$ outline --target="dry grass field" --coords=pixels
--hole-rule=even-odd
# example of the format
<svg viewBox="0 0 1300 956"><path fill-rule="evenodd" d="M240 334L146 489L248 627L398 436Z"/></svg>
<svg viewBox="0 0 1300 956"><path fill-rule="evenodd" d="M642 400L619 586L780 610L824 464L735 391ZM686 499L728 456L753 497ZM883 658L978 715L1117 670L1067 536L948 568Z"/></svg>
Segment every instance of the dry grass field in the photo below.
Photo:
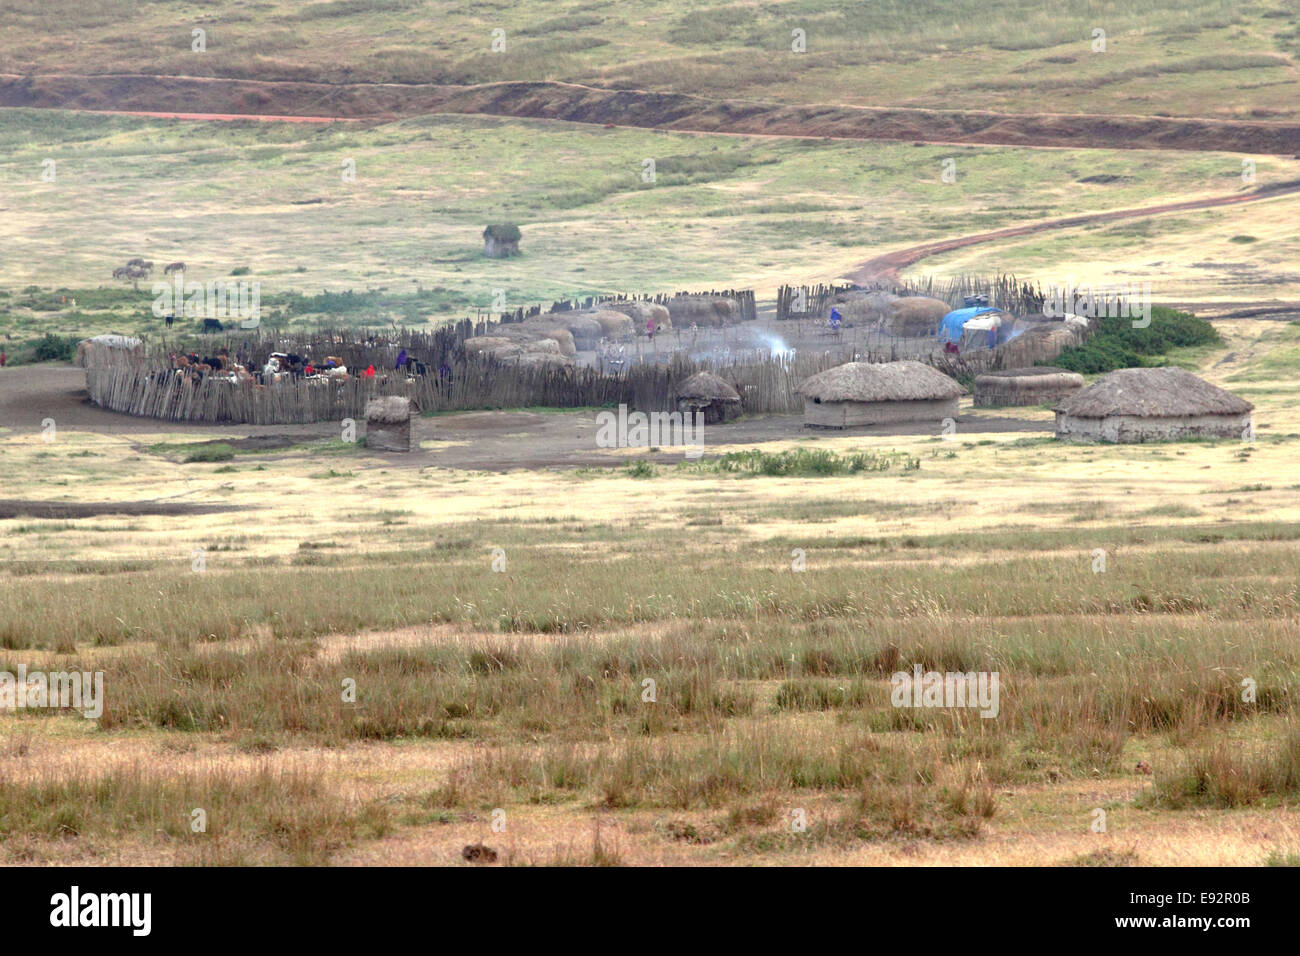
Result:
<svg viewBox="0 0 1300 956"><path fill-rule="evenodd" d="M709 455L696 464L483 473L439 467L440 417L421 421L422 453L415 462L326 439L209 462L195 445L233 433L61 428L52 444L27 425L0 432L6 498L48 502L216 503L231 511L189 515L105 514L72 520L19 515L0 521L0 668L103 671L106 703L100 720L30 710L0 716L0 853L6 863L462 863L461 847L483 840L505 864L1255 864L1296 860L1300 827L1289 808L1300 785L1298 576L1300 429L1288 370L1300 336L1294 323L1221 322L1226 344L1181 358L1256 402L1257 440L1091 448L1007 433L873 437L791 435L762 451L897 453L888 471L778 477L724 472L709 463L729 449L726 425L709 434ZM889 676L913 668L1000 673L1000 714L891 707ZM206 811L206 833L191 832L193 810ZM1106 811L1106 833L1092 832L1095 810Z"/></svg>
<svg viewBox="0 0 1300 956"><path fill-rule="evenodd" d="M171 0L6 0L0 40L0 436L0 866L109 865L1300 866L1300 344L1299 14L1289 0L790 0L614 5L578 0L241 0L198 6ZM1118 446L1058 443L1050 406L978 409L964 396L955 434L928 426L807 431L796 414L709 425L705 453L597 447L595 407L482 409L417 417L410 454L385 454L345 439L339 425L202 426L118 415L91 406L70 356L79 337L114 331L208 350L194 314L164 331L151 286L174 261L192 283L244 278L259 287L263 328L291 350L320 328L429 332L454 320L594 294L754 289L760 321L715 335L719 353L752 348L743 331L774 330L807 352L833 341L823 309L799 338L772 313L779 285L979 275L1103 287L1150 282L1152 300L1214 316L1218 342L1129 353L1123 361L1173 362L1255 403L1253 437ZM996 714L958 706L899 706L891 679L915 671L998 676ZM102 711L4 706L8 674L102 673ZM430 374L454 376L512 372L431 349ZM520 256L486 258L487 225L518 225ZM135 256L157 266L137 287L113 272ZM1038 224L1044 229L956 247L960 238ZM1182 203L1200 207L1098 221L1098 215ZM1110 329L1105 348L1133 345Z"/></svg>
<svg viewBox="0 0 1300 956"><path fill-rule="evenodd" d="M648 0L631 12L581 0L463 3L446 0L323 0L309 3L239 0L203 12L177 0L132 5L127 11L112 0L11 0L6 7L6 39L0 50L0 74L111 73L245 77L275 81L477 84L513 80L559 80L615 89L644 89L787 103L823 103L1077 113L1195 116L1295 120L1300 19L1287 0L1090 0L1086 3L1026 0L873 0L700 3ZM194 28L206 30L204 52L191 50ZM792 52L795 29L804 31L806 53ZM505 51L492 52L494 30L504 31ZM1105 50L1096 48L1098 30L1105 32Z"/></svg>
<svg viewBox="0 0 1300 956"><path fill-rule="evenodd" d="M425 326L489 307L499 289L510 307L592 293L726 287L753 288L769 298L781 283L833 281L871 257L923 242L1068 216L1238 194L1260 186L1300 180L1300 159L1256 156L1256 184L1241 183L1242 157L1222 152L1033 149L819 141L683 134L480 117L432 116L373 126L203 123L18 109L4 115L0 236L8 253L0 282L0 333L14 336L8 347L47 333L158 332L150 284L114 283L111 271L132 256L187 263L191 282L228 278L237 270L259 284L267 323L277 328L342 322ZM1149 281L1156 301L1300 300L1299 241L1289 226L1300 206L1295 194L1242 205L1067 229L988 244L924 260L907 271L913 276L1006 271L1040 279L1105 285ZM521 257L485 260L480 235L486 221L522 223ZM294 299L324 291L374 294L344 317ZM954 159L957 182L941 182L943 160ZM656 161L655 183L641 181L646 157ZM45 160L55 161L55 182L39 179ZM343 182L343 163L352 162L357 180Z"/></svg>

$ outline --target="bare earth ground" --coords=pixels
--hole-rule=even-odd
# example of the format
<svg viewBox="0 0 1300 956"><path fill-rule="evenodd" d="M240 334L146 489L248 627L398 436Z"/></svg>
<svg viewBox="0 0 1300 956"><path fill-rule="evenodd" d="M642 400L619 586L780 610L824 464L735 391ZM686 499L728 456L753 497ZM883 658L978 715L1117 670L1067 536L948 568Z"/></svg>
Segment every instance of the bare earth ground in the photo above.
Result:
<svg viewBox="0 0 1300 956"><path fill-rule="evenodd" d="M625 463L623 456L595 448L597 424L594 411L558 413L484 411L458 413L415 419L412 436L414 453L385 456L394 465L419 468L432 467L488 471L566 467L618 467ZM263 447L338 436L338 428L330 422L303 425L227 426L155 421L107 411L90 403L84 389L84 371L74 367L29 366L4 370L0 377L0 423L19 431L40 430L42 420L53 418L57 427L126 436L165 433L230 443L233 435L263 440ZM706 443L731 446L825 435L803 429L801 415L753 417L706 430ZM959 429L993 433L1043 433L1051 431L1051 423L1038 416L961 414L957 419ZM835 437L874 436L928 436L938 433L928 422L855 428L834 432ZM632 450L638 457L666 464L680 460L680 454Z"/></svg>
<svg viewBox="0 0 1300 956"><path fill-rule="evenodd" d="M262 113L295 117L384 119L441 112L508 116L703 132L1029 146L1186 149L1203 150L1209 142L1220 150L1282 154L1300 152L1300 127L1295 124L1145 116L1011 113L976 110L898 109L833 105L793 106L744 100L716 100L685 94L632 89L610 90L562 82L506 82L475 85L343 83L331 84L131 74L101 75L49 74L35 77L0 76L0 106L236 115Z"/></svg>

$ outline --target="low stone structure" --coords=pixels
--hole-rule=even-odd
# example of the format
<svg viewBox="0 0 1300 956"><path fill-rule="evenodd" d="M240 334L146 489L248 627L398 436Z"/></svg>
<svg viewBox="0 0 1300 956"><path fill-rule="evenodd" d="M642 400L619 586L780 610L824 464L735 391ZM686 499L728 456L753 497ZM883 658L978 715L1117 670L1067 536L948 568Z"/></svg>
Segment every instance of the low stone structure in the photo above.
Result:
<svg viewBox="0 0 1300 956"><path fill-rule="evenodd" d="M797 391L803 396L805 427L836 428L906 422L933 422L937 425L945 418L957 418L958 398L966 392L956 381L930 366L913 360L878 364L855 362L833 368L811 377L798 386Z"/></svg>
<svg viewBox="0 0 1300 956"><path fill-rule="evenodd" d="M1064 369L1048 366L1007 369L982 373L975 378L974 403L975 407L1027 406L1061 401L1084 387L1085 381L1082 375Z"/></svg>
<svg viewBox="0 0 1300 956"><path fill-rule="evenodd" d="M1057 439L1071 441L1133 443L1194 438L1245 439L1251 430L1253 404L1182 369L1181 367L1118 369L1065 400L1055 407Z"/></svg>
<svg viewBox="0 0 1300 956"><path fill-rule="evenodd" d="M385 396L368 401L365 407L366 429L365 444L368 449L389 452L409 452L411 448L411 404L409 399L401 396Z"/></svg>

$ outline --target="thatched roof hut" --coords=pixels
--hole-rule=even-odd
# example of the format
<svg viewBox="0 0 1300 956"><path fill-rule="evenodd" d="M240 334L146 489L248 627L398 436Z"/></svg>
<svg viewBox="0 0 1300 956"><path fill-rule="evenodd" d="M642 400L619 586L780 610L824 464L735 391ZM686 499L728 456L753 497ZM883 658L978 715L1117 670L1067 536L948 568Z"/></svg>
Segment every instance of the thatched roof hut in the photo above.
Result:
<svg viewBox="0 0 1300 956"><path fill-rule="evenodd" d="M602 303L603 308L624 313L632 319L637 335L645 334L647 323L652 321L656 332L670 331L673 327L671 318L668 308L659 304L642 300L633 301L617 301Z"/></svg>
<svg viewBox="0 0 1300 956"><path fill-rule="evenodd" d="M901 299L897 294L883 290L852 290L835 295L827 308L826 317L829 317L829 308L836 308L845 322L853 325L877 327L883 326L893 303Z"/></svg>
<svg viewBox="0 0 1300 956"><path fill-rule="evenodd" d="M599 309L592 314L592 318L600 324L604 337L614 341L624 341L633 338L635 331L632 318L622 312L609 309Z"/></svg>
<svg viewBox="0 0 1300 956"><path fill-rule="evenodd" d="M1130 443L1200 437L1243 438L1250 428L1253 404L1180 368L1178 367L1120 369L1110 373L1091 386L1076 393L1055 406L1057 438L1079 441L1101 441Z"/></svg>
<svg viewBox="0 0 1300 956"><path fill-rule="evenodd" d="M384 396L369 400L365 405L366 428L365 443L367 448L380 451L399 452L409 452L411 443L411 405L409 399L401 396Z"/></svg>
<svg viewBox="0 0 1300 956"><path fill-rule="evenodd" d="M667 306L674 328L680 329L687 328L694 324L702 328L727 326L742 321L744 312L739 300L724 296L690 295L677 295L668 300Z"/></svg>
<svg viewBox="0 0 1300 956"><path fill-rule="evenodd" d="M976 407L1019 406L1038 405L1062 400L1082 388L1085 383L1082 375L1064 369L1048 366L1040 366L984 372L975 378L974 403Z"/></svg>
<svg viewBox="0 0 1300 956"><path fill-rule="evenodd" d="M919 296L906 296L889 303L888 310L883 322L883 328L893 335L903 337L918 337L934 335L938 329L944 317L952 309L948 302L938 299Z"/></svg>
<svg viewBox="0 0 1300 956"><path fill-rule="evenodd" d="M1017 321L1010 340L999 346L1002 361L1005 367L1028 367L1040 362L1052 362L1068 347L1080 344L1087 338L1087 325L1068 324L1053 320L1035 321L1031 318Z"/></svg>
<svg viewBox="0 0 1300 956"><path fill-rule="evenodd" d="M718 424L734 419L741 413L741 397L734 387L713 373L702 371L688 378L677 387L678 410L685 414L701 413L705 424Z"/></svg>
<svg viewBox="0 0 1300 956"><path fill-rule="evenodd" d="M901 361L881 364L855 362L836 367L810 377L798 386L797 391L804 397L805 425L809 427L841 428L860 425L921 421L939 422L948 417L956 418L958 399L965 391L957 382L930 366L914 361Z"/></svg>
<svg viewBox="0 0 1300 956"><path fill-rule="evenodd" d="M519 255L519 244L521 237L521 232L517 225L511 224L494 224L486 227L483 234L485 256L492 258L501 258Z"/></svg>
<svg viewBox="0 0 1300 956"><path fill-rule="evenodd" d="M534 364L540 361L556 364L571 364L573 351L571 339L563 342L562 337L548 335L542 336L538 330L525 330L507 327L495 330L503 334L476 337L465 340L464 347L468 356L485 355L498 361ZM566 345L569 350L569 355L564 354Z"/></svg>
<svg viewBox="0 0 1300 956"><path fill-rule="evenodd" d="M544 320L556 327L564 328L572 335L576 349L588 351L597 349L604 334L602 326L593 317L593 313L589 311L573 311L552 313L538 318L539 322Z"/></svg>

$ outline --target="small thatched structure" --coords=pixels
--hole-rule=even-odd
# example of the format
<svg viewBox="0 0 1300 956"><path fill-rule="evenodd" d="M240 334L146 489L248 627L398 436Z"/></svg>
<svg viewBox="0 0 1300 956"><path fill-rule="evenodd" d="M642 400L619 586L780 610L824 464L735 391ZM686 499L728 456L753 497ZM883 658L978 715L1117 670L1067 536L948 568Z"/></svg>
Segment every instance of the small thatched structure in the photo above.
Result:
<svg viewBox="0 0 1300 956"><path fill-rule="evenodd" d="M539 329L524 329L517 326L502 326L495 329L499 334L466 339L464 346L467 356L486 356L498 361L530 365L543 364L572 365L573 344L566 331L563 336L543 335ZM566 345L569 351L565 354Z"/></svg>
<svg viewBox="0 0 1300 956"><path fill-rule="evenodd" d="M653 321L655 332L671 331L673 327L670 312L666 306L637 299L636 301L615 301L602 303L603 308L621 312L629 316L633 321L635 333L639 335L645 334L648 322Z"/></svg>
<svg viewBox="0 0 1300 956"><path fill-rule="evenodd" d="M101 368L136 365L143 359L144 351L142 340L134 337L114 334L104 334L79 341L77 347L74 362L76 366L84 368Z"/></svg>
<svg viewBox="0 0 1300 956"><path fill-rule="evenodd" d="M1040 362L1052 362L1068 347L1080 344L1087 338L1087 326L1048 320L1036 321L1030 318L1016 321L1009 340L999 346L1002 364L1006 367L1028 367Z"/></svg>
<svg viewBox="0 0 1300 956"><path fill-rule="evenodd" d="M888 305L888 311L883 322L884 330L895 336L906 337L921 337L935 334L944 318L951 310L951 306L943 300L918 296L907 296L895 300Z"/></svg>
<svg viewBox="0 0 1300 956"><path fill-rule="evenodd" d="M975 378L974 403L975 407L1021 406L1036 405L1060 401L1082 388L1085 383L1082 375L1064 369L1048 366L1007 369L982 373Z"/></svg>
<svg viewBox="0 0 1300 956"><path fill-rule="evenodd" d="M590 311L573 311L552 313L539 317L536 321L544 320L555 327L562 328L570 333L578 350L589 351L597 349L604 333L600 323L595 320Z"/></svg>
<svg viewBox="0 0 1300 956"><path fill-rule="evenodd" d="M492 258L501 258L519 255L519 242L521 238L521 232L517 225L511 224L494 224L486 227L483 234L485 256Z"/></svg>
<svg viewBox="0 0 1300 956"><path fill-rule="evenodd" d="M592 317L601 327L603 336L613 341L624 341L632 339L635 334L634 324L632 318L622 312L603 308L593 313Z"/></svg>
<svg viewBox="0 0 1300 956"><path fill-rule="evenodd" d="M380 451L395 452L409 452L411 445L411 407L409 399L401 396L386 396L369 400L365 405L366 428L365 443L367 448Z"/></svg>
<svg viewBox="0 0 1300 956"><path fill-rule="evenodd" d="M852 290L835 295L827 309L825 318L829 318L829 308L835 308L847 324L866 327L883 327L890 312L892 304L901 298L896 294L881 290L864 291L860 290Z"/></svg>
<svg viewBox="0 0 1300 956"><path fill-rule="evenodd" d="M797 390L804 398L805 422L806 427L841 428L862 425L925 421L938 423L945 418L956 418L958 401L964 390L957 382L930 366L914 361L901 361L881 364L855 362L836 367L810 377L798 386Z"/></svg>
<svg viewBox="0 0 1300 956"><path fill-rule="evenodd" d="M679 329L689 328L693 324L702 328L726 326L740 322L743 318L744 312L740 302L731 297L686 295L677 295L668 300L667 307L674 328Z"/></svg>
<svg viewBox="0 0 1300 956"><path fill-rule="evenodd" d="M677 387L677 401L679 412L691 416L687 421L693 422L695 413L702 412L704 424L717 424L732 420L741 414L741 397L734 387L713 373L702 371L688 378Z"/></svg>
<svg viewBox="0 0 1300 956"><path fill-rule="evenodd" d="M1063 401L1056 408L1056 437L1065 440L1133 443L1198 437L1244 438L1250 427L1253 404L1180 368L1167 367L1122 369L1109 373L1097 382Z"/></svg>

